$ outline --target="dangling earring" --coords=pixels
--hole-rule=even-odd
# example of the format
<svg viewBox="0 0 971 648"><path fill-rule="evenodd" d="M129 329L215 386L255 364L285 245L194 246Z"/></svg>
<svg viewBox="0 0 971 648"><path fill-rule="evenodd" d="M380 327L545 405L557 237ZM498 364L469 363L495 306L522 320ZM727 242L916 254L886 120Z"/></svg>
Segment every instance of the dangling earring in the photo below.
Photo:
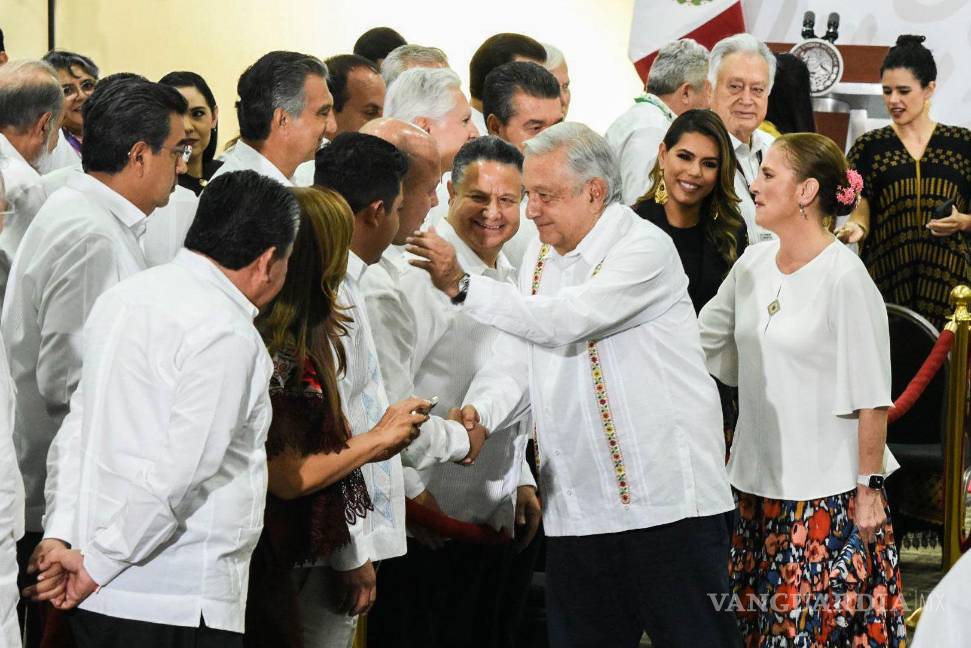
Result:
<svg viewBox="0 0 971 648"><path fill-rule="evenodd" d="M808 218L805 212L805 206L801 204L799 206L800 213L804 219L808 219Z"/></svg>
<svg viewBox="0 0 971 648"><path fill-rule="evenodd" d="M654 196L654 201L658 204L663 206L668 201L668 194L663 176L661 176L658 181Z"/></svg>
<svg viewBox="0 0 971 648"><path fill-rule="evenodd" d="M717 209L717 208L713 210L713 214L712 219L713 221L717 221L719 217L719 213Z"/></svg>

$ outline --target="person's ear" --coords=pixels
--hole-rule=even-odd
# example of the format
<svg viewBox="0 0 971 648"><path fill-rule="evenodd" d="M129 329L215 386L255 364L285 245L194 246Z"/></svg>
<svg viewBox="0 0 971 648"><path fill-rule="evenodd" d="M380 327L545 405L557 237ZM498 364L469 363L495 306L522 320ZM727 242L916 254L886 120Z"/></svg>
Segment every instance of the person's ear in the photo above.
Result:
<svg viewBox="0 0 971 648"><path fill-rule="evenodd" d="M447 182L446 186L448 194L448 204L450 204L457 195L457 190L454 185L452 180L450 178Z"/></svg>
<svg viewBox="0 0 971 648"><path fill-rule="evenodd" d="M258 283L262 284L271 282L271 273L273 264L279 261L276 257L276 247L272 246L263 251L256 260L256 278Z"/></svg>
<svg viewBox="0 0 971 648"><path fill-rule="evenodd" d="M659 143L658 152L658 156L657 158L661 171L663 171L663 160L667 153L667 147L663 141Z"/></svg>
<svg viewBox="0 0 971 648"><path fill-rule="evenodd" d="M271 124L278 129L286 129L289 124L289 114L282 108L277 108L274 112Z"/></svg>
<svg viewBox="0 0 971 648"><path fill-rule="evenodd" d="M212 110L212 125L214 128L218 126L219 109L218 106Z"/></svg>
<svg viewBox="0 0 971 648"><path fill-rule="evenodd" d="M587 191L590 203L598 209L606 206L607 196L607 186L605 181L601 178L594 178L587 183Z"/></svg>
<svg viewBox="0 0 971 648"><path fill-rule="evenodd" d="M802 182L800 188L800 204L805 206L810 204L817 197L820 187L818 180L815 178L808 178Z"/></svg>
<svg viewBox="0 0 971 648"><path fill-rule="evenodd" d="M426 117L420 116L422 117L417 117L412 120L412 123L427 133L430 133L430 127L431 121Z"/></svg>
<svg viewBox="0 0 971 648"><path fill-rule="evenodd" d="M502 124L498 117L494 114L489 114L486 119L486 123L488 134L493 135L498 135Z"/></svg>
<svg viewBox="0 0 971 648"><path fill-rule="evenodd" d="M140 176L144 174L145 165L147 156L151 154L151 148L143 141L138 141L131 148L128 155L128 162L136 169Z"/></svg>
<svg viewBox="0 0 971 648"><path fill-rule="evenodd" d="M379 199L369 204L359 212L359 219L361 223L370 228L378 228L385 218L385 210L384 201Z"/></svg>

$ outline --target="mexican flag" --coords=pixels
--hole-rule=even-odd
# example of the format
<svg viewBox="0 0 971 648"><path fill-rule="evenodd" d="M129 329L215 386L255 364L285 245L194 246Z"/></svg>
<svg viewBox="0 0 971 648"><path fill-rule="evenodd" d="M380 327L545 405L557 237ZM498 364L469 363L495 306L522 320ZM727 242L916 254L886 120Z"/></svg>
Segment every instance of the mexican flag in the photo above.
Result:
<svg viewBox="0 0 971 648"><path fill-rule="evenodd" d="M745 26L741 0L635 0L629 47L629 55L641 79L646 81L649 70L659 48L667 42L683 38L692 38L709 49L724 37L745 31Z"/></svg>

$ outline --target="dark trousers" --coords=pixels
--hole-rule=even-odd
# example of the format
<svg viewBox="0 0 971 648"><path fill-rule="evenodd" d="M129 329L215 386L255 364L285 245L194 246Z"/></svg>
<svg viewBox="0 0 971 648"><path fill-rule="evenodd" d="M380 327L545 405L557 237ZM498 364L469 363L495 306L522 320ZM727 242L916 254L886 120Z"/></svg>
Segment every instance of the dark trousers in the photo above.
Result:
<svg viewBox="0 0 971 648"><path fill-rule="evenodd" d="M655 648L740 648L742 641L731 610L718 611L713 601L723 600L730 592L728 573L731 513L690 519L651 528L603 535L547 537L546 560L546 596L550 644L554 648L631 648L637 646L643 633L648 634Z"/></svg>
<svg viewBox="0 0 971 648"><path fill-rule="evenodd" d="M409 538L407 555L383 562L377 575L378 591L376 602L368 616L368 648L513 648L535 560L537 542L518 555L512 546L487 546L450 542L438 550L431 550Z"/></svg>
<svg viewBox="0 0 971 648"><path fill-rule="evenodd" d="M159 624L112 617L77 609L70 616L70 623L78 648L243 648L242 634L209 628L203 623L198 627L187 627Z"/></svg>
<svg viewBox="0 0 971 648"><path fill-rule="evenodd" d="M38 648L41 644L43 632L45 612L50 609L46 604L35 603L25 598L21 598L17 605L18 619L21 630L25 637L24 648ZM27 564L33 551L43 538L41 532L26 532L22 539L17 542L16 548L18 567L18 589L22 591L25 588L36 583L36 574L30 575L26 573Z"/></svg>

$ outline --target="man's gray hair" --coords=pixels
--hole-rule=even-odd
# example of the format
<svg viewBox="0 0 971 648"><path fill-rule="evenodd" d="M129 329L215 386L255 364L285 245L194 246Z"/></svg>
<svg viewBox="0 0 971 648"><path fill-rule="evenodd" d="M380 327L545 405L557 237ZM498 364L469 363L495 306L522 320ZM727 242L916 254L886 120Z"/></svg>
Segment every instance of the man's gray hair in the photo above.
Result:
<svg viewBox="0 0 971 648"><path fill-rule="evenodd" d="M576 122L563 122L552 126L525 142L525 157L548 154L561 149L565 149L568 164L581 183L596 178L602 179L607 185L605 206L622 199L621 189L622 185L619 167L612 149L605 138L583 124Z"/></svg>
<svg viewBox="0 0 971 648"><path fill-rule="evenodd" d="M23 132L35 124L40 117L46 113L52 113L47 128L47 133L58 126L64 106L64 96L54 68L46 62L35 60L20 60L0 66L0 128L12 128L18 132Z"/></svg>
<svg viewBox="0 0 971 648"><path fill-rule="evenodd" d="M720 66L726 56L737 53L746 53L760 56L767 62L768 74L766 92L770 92L774 83L776 67L776 57L764 42L747 33L740 33L725 38L720 41L712 48L710 57L708 77L713 90L716 86Z"/></svg>
<svg viewBox="0 0 971 648"><path fill-rule="evenodd" d="M394 49L384 59L381 65L381 74L388 88L405 71L414 67L449 67L448 58L444 51L438 48L412 44L405 44Z"/></svg>
<svg viewBox="0 0 971 648"><path fill-rule="evenodd" d="M446 68L413 68L405 71L388 87L384 105L384 116L400 119L407 122L412 122L419 117L424 117L434 121L441 121L456 105L455 90L461 91L461 80L453 70Z"/></svg>
<svg viewBox="0 0 971 648"><path fill-rule="evenodd" d="M707 77L709 64L709 53L707 49L692 39L687 38L668 42L661 47L650 69L646 85L647 91L658 96L667 95L674 92L685 83L700 92Z"/></svg>
<svg viewBox="0 0 971 648"><path fill-rule="evenodd" d="M563 52L558 48L553 45L547 43L543 43L543 47L545 48L547 57L543 67L552 72L553 71L565 63L565 58Z"/></svg>

